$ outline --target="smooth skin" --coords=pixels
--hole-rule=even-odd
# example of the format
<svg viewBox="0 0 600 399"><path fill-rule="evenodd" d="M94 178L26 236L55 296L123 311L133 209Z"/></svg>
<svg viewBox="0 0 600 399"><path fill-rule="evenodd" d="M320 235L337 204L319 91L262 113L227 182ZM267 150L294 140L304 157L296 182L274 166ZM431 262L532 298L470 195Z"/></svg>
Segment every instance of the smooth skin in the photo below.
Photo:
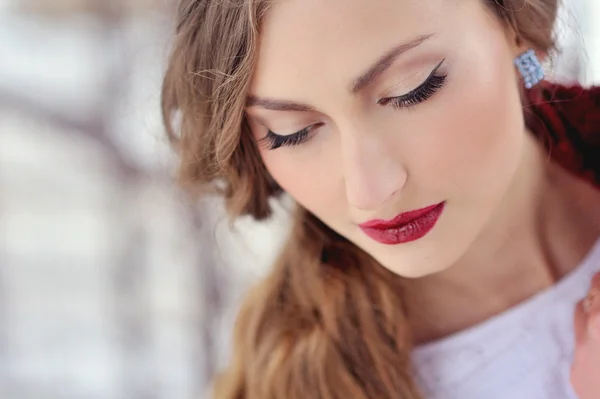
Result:
<svg viewBox="0 0 600 399"><path fill-rule="evenodd" d="M328 226L371 255L386 268L410 280L407 289L409 313L421 315L410 322L418 342L428 342L468 328L496 315L549 287L578 265L600 235L600 192L550 162L546 153L525 127L520 92L522 85L512 60L528 48L487 9L482 0L287 0L275 2L262 28L257 67L252 80L247 117L268 171L283 189ZM436 225L423 239L399 245L383 245L369 238L357 225L372 219L389 219L401 213L442 202L447 204Z"/></svg>

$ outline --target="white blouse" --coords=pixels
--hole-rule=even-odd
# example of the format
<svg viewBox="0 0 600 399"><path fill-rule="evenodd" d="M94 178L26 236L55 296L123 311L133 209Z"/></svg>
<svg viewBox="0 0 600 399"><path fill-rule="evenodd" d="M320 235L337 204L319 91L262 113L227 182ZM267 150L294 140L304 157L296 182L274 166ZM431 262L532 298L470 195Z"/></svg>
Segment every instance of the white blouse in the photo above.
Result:
<svg viewBox="0 0 600 399"><path fill-rule="evenodd" d="M512 308L474 327L434 342L416 347L412 353L417 372L417 379L427 399L578 399L569 384L569 370L574 351L573 317L576 303L586 295L593 275L600 270L600 239L578 267L555 285Z"/></svg>

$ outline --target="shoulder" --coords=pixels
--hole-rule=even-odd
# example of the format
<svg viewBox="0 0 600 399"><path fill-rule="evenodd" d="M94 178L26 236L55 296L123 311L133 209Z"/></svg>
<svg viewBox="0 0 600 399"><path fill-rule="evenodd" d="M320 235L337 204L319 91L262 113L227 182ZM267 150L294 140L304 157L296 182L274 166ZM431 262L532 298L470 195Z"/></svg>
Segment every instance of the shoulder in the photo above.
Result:
<svg viewBox="0 0 600 399"><path fill-rule="evenodd" d="M600 86L587 88L578 85L566 86L548 83L544 83L539 89L527 93L528 104L525 110L528 127L543 140L554 159L572 172L585 178L600 186Z"/></svg>

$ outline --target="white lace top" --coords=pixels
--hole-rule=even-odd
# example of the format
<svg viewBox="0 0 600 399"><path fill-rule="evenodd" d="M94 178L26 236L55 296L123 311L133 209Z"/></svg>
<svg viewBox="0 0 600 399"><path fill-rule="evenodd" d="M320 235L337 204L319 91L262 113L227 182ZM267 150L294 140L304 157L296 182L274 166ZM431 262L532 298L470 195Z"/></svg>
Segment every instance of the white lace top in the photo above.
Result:
<svg viewBox="0 0 600 399"><path fill-rule="evenodd" d="M524 302L485 322L464 331L437 341L417 347L412 354L417 370L417 381L422 388L427 399L578 399L569 383L569 370L574 349L573 314L576 303L586 295L593 274L600 270L600 239L579 266L555 285Z"/></svg>

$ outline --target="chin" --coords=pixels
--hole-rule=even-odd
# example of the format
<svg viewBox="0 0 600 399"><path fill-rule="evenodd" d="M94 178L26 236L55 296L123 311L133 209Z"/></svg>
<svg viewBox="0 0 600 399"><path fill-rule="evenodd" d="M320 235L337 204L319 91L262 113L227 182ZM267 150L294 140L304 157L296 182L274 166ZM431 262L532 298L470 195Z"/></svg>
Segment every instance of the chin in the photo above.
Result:
<svg viewBox="0 0 600 399"><path fill-rule="evenodd" d="M425 250L421 248L414 251L410 251L403 253L390 254L390 253L383 254L374 257L381 265L395 274L408 279L417 279L443 272L449 269L456 263L463 253L460 249L460 245L437 247L434 251L433 249Z"/></svg>
<svg viewBox="0 0 600 399"><path fill-rule="evenodd" d="M442 272L450 268L450 265L445 265L432 263L425 265L426 264L416 265L412 268L408 268L388 267L384 265L387 269L400 276L409 279L417 279L429 276L438 273Z"/></svg>

